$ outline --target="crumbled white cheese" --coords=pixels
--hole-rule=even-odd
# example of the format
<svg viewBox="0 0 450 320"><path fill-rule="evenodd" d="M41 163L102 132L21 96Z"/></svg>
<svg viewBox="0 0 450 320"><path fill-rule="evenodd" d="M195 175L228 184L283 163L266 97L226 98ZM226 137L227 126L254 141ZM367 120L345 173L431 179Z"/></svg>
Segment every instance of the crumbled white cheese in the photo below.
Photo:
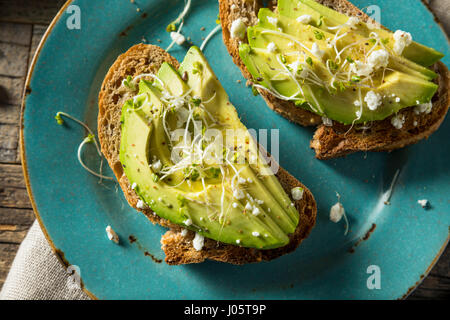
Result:
<svg viewBox="0 0 450 320"><path fill-rule="evenodd" d="M341 220L345 213L345 210L343 206L340 202L338 202L330 208L330 220L335 223L337 223Z"/></svg>
<svg viewBox="0 0 450 320"><path fill-rule="evenodd" d="M260 205L264 204L264 201L263 200L255 199L255 202Z"/></svg>
<svg viewBox="0 0 450 320"><path fill-rule="evenodd" d="M106 231L108 239L112 241L117 244L119 243L119 238L115 231L109 225L106 227Z"/></svg>
<svg viewBox="0 0 450 320"><path fill-rule="evenodd" d="M152 167L155 172L159 172L161 170L162 166L162 164L160 160L158 160L152 164Z"/></svg>
<svg viewBox="0 0 450 320"><path fill-rule="evenodd" d="M145 204L144 201L140 200L138 200L136 206L138 209L143 209L145 208Z"/></svg>
<svg viewBox="0 0 450 320"><path fill-rule="evenodd" d="M312 18L312 16L310 15L302 15L297 18L296 17L296 21L304 24L309 24L311 22Z"/></svg>
<svg viewBox="0 0 450 320"><path fill-rule="evenodd" d="M247 182L249 183L253 183L253 180L251 178L247 178Z"/></svg>
<svg viewBox="0 0 450 320"><path fill-rule="evenodd" d="M401 100L399 97L396 97L395 100L395 102L399 103Z"/></svg>
<svg viewBox="0 0 450 320"><path fill-rule="evenodd" d="M417 114L423 113L428 114L432 111L432 102L427 102L429 103L419 104L415 107L414 108L414 113Z"/></svg>
<svg viewBox="0 0 450 320"><path fill-rule="evenodd" d="M429 206L429 201L426 199L422 199L424 200L419 200L417 201L419 205L420 204L422 207L423 208L425 208Z"/></svg>
<svg viewBox="0 0 450 320"><path fill-rule="evenodd" d="M403 115L395 115L395 116L391 118L391 123L396 129L400 129L402 128L405 121L405 116Z"/></svg>
<svg viewBox="0 0 450 320"><path fill-rule="evenodd" d="M364 99L364 100L367 104L368 108L371 110L376 110L382 103L382 98L380 94L376 93L373 91L369 91L366 95Z"/></svg>
<svg viewBox="0 0 450 320"><path fill-rule="evenodd" d="M368 58L368 62L369 66L371 66L373 70L376 70L382 67L387 67L387 66L389 62L389 52L383 49L379 49L381 50L376 50L372 52Z"/></svg>
<svg viewBox="0 0 450 320"><path fill-rule="evenodd" d="M238 203L234 202L233 201L232 206L233 208L237 208L238 207Z"/></svg>
<svg viewBox="0 0 450 320"><path fill-rule="evenodd" d="M255 231L251 233L253 234L252 235L256 237L259 237L260 235L260 233L256 231Z"/></svg>
<svg viewBox="0 0 450 320"><path fill-rule="evenodd" d="M191 226L192 224L192 220L190 219L186 219L184 222L185 225L187 226Z"/></svg>
<svg viewBox="0 0 450 320"><path fill-rule="evenodd" d="M350 17L345 24L346 25L350 27L351 29L355 29L357 28L356 25L361 22L360 21L357 17Z"/></svg>
<svg viewBox="0 0 450 320"><path fill-rule="evenodd" d="M246 26L244 22L243 22L241 18L239 18L233 21L230 29L231 37L234 38L238 38L242 39L243 38L245 34Z"/></svg>
<svg viewBox="0 0 450 320"><path fill-rule="evenodd" d="M317 58L322 59L323 55L324 57L325 51L321 50L320 49L318 45L316 44L318 43L313 43L311 50L312 54L314 54Z"/></svg>
<svg viewBox="0 0 450 320"><path fill-rule="evenodd" d="M277 26L278 20L277 18L268 16L267 17L268 22L275 26Z"/></svg>
<svg viewBox="0 0 450 320"><path fill-rule="evenodd" d="M158 200L159 202L163 202L163 201L162 197L159 197Z"/></svg>
<svg viewBox="0 0 450 320"><path fill-rule="evenodd" d="M181 234L184 238L187 234L188 232L188 230L187 229L182 229Z"/></svg>
<svg viewBox="0 0 450 320"><path fill-rule="evenodd" d="M260 212L259 208L255 207L254 207L252 211L252 214L256 216L260 214Z"/></svg>
<svg viewBox="0 0 450 320"><path fill-rule="evenodd" d="M198 251L202 250L204 243L204 237L201 235L197 233L196 233L194 238L193 241L193 246L196 251Z"/></svg>
<svg viewBox="0 0 450 320"><path fill-rule="evenodd" d="M137 186L136 182L135 184L134 182L131 186L131 189L134 190Z"/></svg>
<svg viewBox="0 0 450 320"><path fill-rule="evenodd" d="M185 41L186 40L184 36L181 33L177 32L171 32L170 35L171 39L178 45L182 45Z"/></svg>
<svg viewBox="0 0 450 320"><path fill-rule="evenodd" d="M356 107L360 107L361 105L361 101L360 100L356 100L355 99L354 104Z"/></svg>
<svg viewBox="0 0 450 320"><path fill-rule="evenodd" d="M322 117L322 121L325 126L331 126L333 125L333 121L330 119L326 117Z"/></svg>
<svg viewBox="0 0 450 320"><path fill-rule="evenodd" d="M241 177L239 177L238 180L238 184L245 184L247 180Z"/></svg>
<svg viewBox="0 0 450 320"><path fill-rule="evenodd" d="M238 238L236 241L236 244L240 244L241 242L240 238L239 240Z"/></svg>
<svg viewBox="0 0 450 320"><path fill-rule="evenodd" d="M355 113L355 114L358 120L359 119L360 119L362 114L361 110L357 110Z"/></svg>
<svg viewBox="0 0 450 320"><path fill-rule="evenodd" d="M376 20L370 19L369 20L367 23L367 26L370 30L379 29L382 27L380 25Z"/></svg>
<svg viewBox="0 0 450 320"><path fill-rule="evenodd" d="M294 41L293 43L292 41L288 43L288 47L294 47L295 46Z"/></svg>
<svg viewBox="0 0 450 320"><path fill-rule="evenodd" d="M297 60L295 61L290 64L287 65L291 68L293 74L296 75L297 73L297 72L302 65L302 62L299 60Z"/></svg>
<svg viewBox="0 0 450 320"><path fill-rule="evenodd" d="M238 200L243 199L245 196L244 192L240 189L235 189L233 192L233 197Z"/></svg>
<svg viewBox="0 0 450 320"><path fill-rule="evenodd" d="M370 65L365 63L358 60L351 64L351 70L359 76L369 76L373 71L373 67Z"/></svg>
<svg viewBox="0 0 450 320"><path fill-rule="evenodd" d="M274 42L270 42L267 46L267 50L271 53L275 52L277 49L277 47Z"/></svg>
<svg viewBox="0 0 450 320"><path fill-rule="evenodd" d="M418 125L418 122L415 120L414 119L413 125L416 126Z"/></svg>
<svg viewBox="0 0 450 320"><path fill-rule="evenodd" d="M244 208L245 210L250 211L252 210L253 206L248 202L247 202Z"/></svg>
<svg viewBox="0 0 450 320"><path fill-rule="evenodd" d="M393 36L395 41L395 43L393 49L396 54L401 55L405 48L411 44L412 42L412 37L410 33L400 30L396 30Z"/></svg>
<svg viewBox="0 0 450 320"><path fill-rule="evenodd" d="M296 187L291 189L291 192L293 200L297 201L303 198L304 189L300 187Z"/></svg>

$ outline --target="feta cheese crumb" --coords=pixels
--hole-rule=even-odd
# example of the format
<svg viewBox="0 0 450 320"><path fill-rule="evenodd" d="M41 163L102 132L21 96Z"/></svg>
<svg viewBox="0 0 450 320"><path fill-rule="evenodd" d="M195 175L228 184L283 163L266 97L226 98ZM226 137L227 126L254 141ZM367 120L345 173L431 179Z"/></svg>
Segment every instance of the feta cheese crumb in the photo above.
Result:
<svg viewBox="0 0 450 320"><path fill-rule="evenodd" d="M291 189L291 192L293 200L297 201L303 198L304 189L300 187L296 187Z"/></svg>
<svg viewBox="0 0 450 320"><path fill-rule="evenodd" d="M267 17L268 22L275 26L277 26L278 20L277 18L268 16Z"/></svg>
<svg viewBox="0 0 450 320"><path fill-rule="evenodd" d="M318 43L313 43L311 50L311 51L317 58L322 59L323 55L324 57L325 51L321 50L320 49L318 45L316 44Z"/></svg>
<svg viewBox="0 0 450 320"><path fill-rule="evenodd" d="M397 30L394 34L394 38L395 42L393 49L396 54L401 55L405 48L411 44L412 42L412 37L410 33L401 30Z"/></svg>
<svg viewBox="0 0 450 320"><path fill-rule="evenodd" d="M108 239L112 241L117 244L119 243L119 238L115 231L109 225L106 227L106 231Z"/></svg>
<svg viewBox="0 0 450 320"><path fill-rule="evenodd" d="M367 104L368 108L371 110L376 110L382 103L382 98L380 94L376 93L373 91L369 91L366 95L364 99L364 100Z"/></svg>
<svg viewBox="0 0 450 320"><path fill-rule="evenodd" d="M371 69L376 70L379 68L383 67L383 68L387 67L387 66L389 62L389 52L383 49L379 49L381 50L376 50L372 52L368 58L368 64L373 68Z"/></svg>
<svg viewBox="0 0 450 320"><path fill-rule="evenodd" d="M312 16L310 15L303 15L298 17L297 16L296 21L304 24L309 24L311 22L312 18Z"/></svg>
<svg viewBox="0 0 450 320"><path fill-rule="evenodd" d="M239 18L233 21L230 29L231 37L234 38L238 38L242 39L243 38L245 34L246 26L244 22L243 22L241 18Z"/></svg>
<svg viewBox="0 0 450 320"><path fill-rule="evenodd" d="M233 201L232 206L233 208L237 208L238 207L238 203L234 202Z"/></svg>
<svg viewBox="0 0 450 320"><path fill-rule="evenodd" d="M275 52L277 49L277 48L274 42L270 42L267 46L267 50L271 53Z"/></svg>
<svg viewBox="0 0 450 320"><path fill-rule="evenodd" d="M350 17L345 24L346 25L350 27L352 29L356 29L356 25L361 22L360 21L357 17Z"/></svg>
<svg viewBox="0 0 450 320"><path fill-rule="evenodd" d="M251 233L253 234L252 235L256 237L259 237L260 235L260 233L256 231L255 231Z"/></svg>
<svg viewBox="0 0 450 320"><path fill-rule="evenodd" d="M187 234L188 232L188 230L187 229L182 229L181 234L184 238Z"/></svg>
<svg viewBox="0 0 450 320"><path fill-rule="evenodd" d="M162 161L158 160L152 164L152 167L155 172L159 172L161 170L162 166L161 162Z"/></svg>
<svg viewBox="0 0 450 320"><path fill-rule="evenodd" d="M238 183L241 184L247 183L246 182L247 180L241 177L238 178Z"/></svg>
<svg viewBox="0 0 450 320"><path fill-rule="evenodd" d="M244 209L248 211L251 211L253 207L249 202L247 202Z"/></svg>
<svg viewBox="0 0 450 320"><path fill-rule="evenodd" d="M238 200L243 199L245 196L244 192L240 189L235 189L233 192L233 197Z"/></svg>
<svg viewBox="0 0 450 320"><path fill-rule="evenodd" d="M135 184L134 182L131 186L131 189L134 190L137 186L136 182Z"/></svg>
<svg viewBox="0 0 450 320"><path fill-rule="evenodd" d="M419 123L415 120L413 123L414 126L417 126L418 124Z"/></svg>
<svg viewBox="0 0 450 320"><path fill-rule="evenodd" d="M414 108L414 113L418 115L418 114L422 113L429 114L432 110L432 105L431 100L430 102L423 104L419 104L415 107Z"/></svg>
<svg viewBox="0 0 450 320"><path fill-rule="evenodd" d="M356 107L360 107L361 105L361 101L357 100L356 101L355 99L354 104Z"/></svg>
<svg viewBox="0 0 450 320"><path fill-rule="evenodd" d="M201 235L197 233L196 233L194 238L193 241L193 246L196 251L198 251L202 250L204 243L204 237Z"/></svg>
<svg viewBox="0 0 450 320"><path fill-rule="evenodd" d="M340 202L338 202L330 208L330 220L335 223L337 223L341 220L345 213L345 210L343 206Z"/></svg>
<svg viewBox="0 0 450 320"><path fill-rule="evenodd" d="M396 97L395 102L399 103L401 100L399 97Z"/></svg>
<svg viewBox="0 0 450 320"><path fill-rule="evenodd" d="M136 206L138 209L143 209L145 208L145 204L144 201L140 200L138 200Z"/></svg>
<svg viewBox="0 0 450 320"><path fill-rule="evenodd" d="M417 201L419 205L420 204L422 207L423 208L427 208L429 205L429 201L426 199L422 199L424 200L419 200Z"/></svg>
<svg viewBox="0 0 450 320"><path fill-rule="evenodd" d="M249 183L253 183L253 180L251 178L247 178L247 182Z"/></svg>
<svg viewBox="0 0 450 320"><path fill-rule="evenodd" d="M239 240L238 238L236 241L236 244L240 244L241 242L240 238Z"/></svg>
<svg viewBox="0 0 450 320"><path fill-rule="evenodd" d="M256 216L260 214L260 212L259 208L255 207L254 206L252 213L252 214Z"/></svg>
<svg viewBox="0 0 450 320"><path fill-rule="evenodd" d="M171 32L170 35L171 39L178 45L182 45L185 41L186 40L184 36L181 33L177 32Z"/></svg>
<svg viewBox="0 0 450 320"><path fill-rule="evenodd" d="M330 119L326 117L322 117L322 121L325 126L331 126L333 125L333 121Z"/></svg>
<svg viewBox="0 0 450 320"><path fill-rule="evenodd" d="M187 226L191 226L192 224L192 220L190 219L186 219L184 222L185 225Z"/></svg>
<svg viewBox="0 0 450 320"><path fill-rule="evenodd" d="M395 116L391 118L391 123L396 129L400 129L402 128L405 121L405 116L403 115L395 115Z"/></svg>

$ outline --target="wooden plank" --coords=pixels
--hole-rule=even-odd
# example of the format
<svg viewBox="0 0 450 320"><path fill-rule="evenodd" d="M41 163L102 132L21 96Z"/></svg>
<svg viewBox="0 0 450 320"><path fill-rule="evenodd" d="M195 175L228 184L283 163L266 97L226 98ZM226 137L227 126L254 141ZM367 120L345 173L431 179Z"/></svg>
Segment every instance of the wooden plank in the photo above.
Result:
<svg viewBox="0 0 450 320"><path fill-rule="evenodd" d="M12 43L6 43L0 42L0 75L15 78L21 77L25 77L27 72L27 63L29 52L29 46L20 45ZM28 40L31 41L31 38Z"/></svg>
<svg viewBox="0 0 450 320"><path fill-rule="evenodd" d="M32 224L34 222L35 218L33 210L29 209L3 208L0 207L0 243L13 243L20 244L24 238L28 230Z"/></svg>
<svg viewBox="0 0 450 320"><path fill-rule="evenodd" d="M0 16L0 21L33 24L49 24L62 6L67 0L41 0L37 1L21 0L17 0L13 1L9 0L0 0L0 6L2 12Z"/></svg>
<svg viewBox="0 0 450 320"><path fill-rule="evenodd" d="M29 40L31 36L32 29L32 25L26 24L13 23L5 22L0 22L0 41L3 42L28 46L29 44Z"/></svg>
<svg viewBox="0 0 450 320"><path fill-rule="evenodd" d="M20 165L8 165L2 164L0 167L0 207L15 208L31 208L31 204L29 200L25 185L21 167Z"/></svg>
<svg viewBox="0 0 450 320"><path fill-rule="evenodd" d="M19 155L18 156L19 142L19 128L18 124L0 124L0 163L17 163Z"/></svg>
<svg viewBox="0 0 450 320"><path fill-rule="evenodd" d="M14 258L19 247L19 245L17 244L5 243L0 243L0 288L2 287Z"/></svg>

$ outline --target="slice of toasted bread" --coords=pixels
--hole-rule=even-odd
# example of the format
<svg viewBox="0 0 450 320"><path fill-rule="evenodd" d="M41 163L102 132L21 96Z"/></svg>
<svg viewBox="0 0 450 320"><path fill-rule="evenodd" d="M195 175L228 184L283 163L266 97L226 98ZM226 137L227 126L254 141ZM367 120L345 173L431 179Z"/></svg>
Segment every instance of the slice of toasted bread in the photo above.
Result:
<svg viewBox="0 0 450 320"><path fill-rule="evenodd" d="M121 126L120 119L122 106L126 100L130 98L129 93L121 86L122 80L129 76L133 77L145 73L156 73L163 62L168 62L178 69L179 63L172 56L157 46L140 44L132 47L124 54L120 55L110 68L103 82L99 95L98 134L102 151L114 173L124 193L127 200L132 207L144 213L152 223L156 223L171 229L161 238L162 248L166 255L165 261L172 265L196 263L209 259L235 264L249 263L272 259L295 250L302 240L307 237L315 223L317 209L315 201L310 191L297 180L281 168L276 175L287 194L290 195L290 190L298 186L305 189L303 199L294 202L297 209L300 214L300 220L296 230L290 237L290 243L284 247L268 250L260 250L236 246L222 243L206 238L203 249L197 252L193 247L192 242L195 233L190 231L183 237L181 233L182 228L156 215L149 209L137 209L138 197L131 187L119 160L119 151L121 135Z"/></svg>
<svg viewBox="0 0 450 320"><path fill-rule="evenodd" d="M429 137L433 132L437 130L444 119L449 107L449 71L443 63L439 62L432 67L439 75L435 82L439 84L439 90L432 99L433 107L431 112L427 114L415 114L412 107L403 109L399 114L405 116L405 123L401 129L397 129L391 125L391 117L381 121L375 121L366 127L343 125L335 122L332 126L323 126L321 117L301 108L296 107L294 103L282 100L263 90L259 91L269 107L288 119L303 126L318 125L318 129L315 133L310 145L315 150L317 159L329 159L360 151L389 151L415 143L422 139ZM235 64L240 68L242 73L248 80L253 79L239 56L239 46L240 40L230 36L230 30L232 22L240 17L247 26L256 25L258 12L262 5L262 0L219 0L220 5L220 16L223 32L223 40ZM323 5L350 16L356 16L360 19L367 22L369 17L351 3L345 0L315 0ZM272 0L269 5L273 10L276 6L276 1ZM246 38L241 40L247 42Z"/></svg>

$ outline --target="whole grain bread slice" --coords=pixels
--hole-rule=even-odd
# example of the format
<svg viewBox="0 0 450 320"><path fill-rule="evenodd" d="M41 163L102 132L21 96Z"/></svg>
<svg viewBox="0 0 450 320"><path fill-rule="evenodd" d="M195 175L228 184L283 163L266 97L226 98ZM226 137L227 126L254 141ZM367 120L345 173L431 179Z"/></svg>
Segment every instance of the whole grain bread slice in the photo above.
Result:
<svg viewBox="0 0 450 320"><path fill-rule="evenodd" d="M427 114L416 114L413 107L406 108L399 112L400 117L405 116L405 123L401 129L397 129L390 124L392 116L380 121L375 121L367 126L354 126L344 125L334 122L332 126L323 126L321 117L311 112L295 106L292 102L279 99L266 91L258 89L268 106L289 120L304 126L318 126L310 145L315 150L317 158L322 159L335 158L359 151L391 151L417 142L428 137L437 130L444 119L449 107L449 73L447 68L443 63L439 62L432 67L440 76L434 81L440 86L432 101L433 107L431 112ZM251 81L253 79L239 56L239 45L241 41L247 42L247 39L232 38L230 34L231 23L239 18L248 26L256 25L258 12L262 5L262 0L219 0L220 16L223 32L223 40L234 62L240 69L245 78ZM364 21L368 21L369 17L355 6L346 0L314 0L324 5L349 16L355 16ZM277 0L271 0L268 7L275 11Z"/></svg>
<svg viewBox="0 0 450 320"><path fill-rule="evenodd" d="M170 229L163 236L161 240L162 248L166 255L165 259L166 263L173 265L203 262L207 259L236 264L241 264L259 262L265 260L270 260L295 250L298 246L309 234L315 223L317 208L313 195L306 187L280 167L276 175L287 194L290 195L290 190L295 187L302 187L305 191L302 199L294 202L300 216L298 227L290 237L290 243L284 247L268 250L261 250L225 244L206 238L203 249L199 251L194 249L192 243L195 233L189 230L186 236L181 235L182 228L165 219L161 218L149 209L137 209L138 195L132 190L119 159L119 153L121 133L121 125L120 121L121 109L125 101L130 98L130 93L122 87L122 81L129 76L133 77L145 73L156 73L163 62L167 62L178 68L179 64L176 59L159 47L152 45L139 44L132 47L125 53L119 56L109 70L103 81L99 95L98 134L102 151L114 173L130 206L145 214L151 222L159 224Z"/></svg>

